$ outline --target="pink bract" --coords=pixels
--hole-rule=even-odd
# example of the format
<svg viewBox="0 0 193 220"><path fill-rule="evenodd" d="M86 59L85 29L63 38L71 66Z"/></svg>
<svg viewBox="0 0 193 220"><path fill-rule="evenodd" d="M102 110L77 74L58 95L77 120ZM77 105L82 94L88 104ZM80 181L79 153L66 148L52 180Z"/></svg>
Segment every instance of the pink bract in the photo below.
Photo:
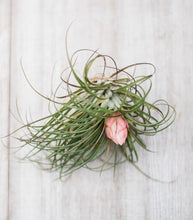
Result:
<svg viewBox="0 0 193 220"><path fill-rule="evenodd" d="M123 116L118 112L114 113L110 116L110 117L106 119L105 125L105 129L107 137L110 139L115 143L119 145L123 145L125 142L128 134L128 130L129 126L127 122Z"/></svg>

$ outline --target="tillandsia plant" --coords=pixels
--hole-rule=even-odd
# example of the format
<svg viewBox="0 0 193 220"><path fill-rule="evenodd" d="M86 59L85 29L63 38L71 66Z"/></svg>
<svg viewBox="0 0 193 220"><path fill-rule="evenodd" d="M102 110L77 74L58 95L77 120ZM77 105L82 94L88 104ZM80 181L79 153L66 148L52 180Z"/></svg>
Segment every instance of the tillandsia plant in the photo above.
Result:
<svg viewBox="0 0 193 220"><path fill-rule="evenodd" d="M59 97L55 95L53 99L47 98L56 108L55 112L41 119L26 124L21 128L27 128L28 134L24 137L18 139L23 142L22 147L31 147L29 152L25 158L36 162L46 164L46 168L55 171L59 171L61 177L70 174L83 166L96 171L102 171L112 167L116 168L117 164L128 161L133 164L138 161L138 157L137 148L141 147L146 150L149 150L142 140L140 135L153 135L167 128L174 121L175 115L175 109L165 101L161 99L151 103L147 101L147 97L151 89L151 78L155 71L155 67L150 63L138 63L127 66L123 68L118 68L113 58L109 56L100 54L96 51L82 49L77 51L70 57L69 53L67 48L67 55L69 66L69 73L67 81L63 77L61 82L65 84L68 94ZM75 56L85 51L91 54L85 64L82 76L75 70L76 61ZM140 66L150 66L154 70L150 74L143 76L136 76L130 73L131 68L135 69ZM102 70L99 77L96 73L95 77L89 77L89 73L95 62L102 59ZM76 83L72 84L71 76L75 78ZM112 70L110 75L105 74L107 70ZM97 165L93 161L98 159ZM108 61L114 64L108 65ZM148 81L148 86L144 84ZM93 167L94 163L97 166Z"/></svg>

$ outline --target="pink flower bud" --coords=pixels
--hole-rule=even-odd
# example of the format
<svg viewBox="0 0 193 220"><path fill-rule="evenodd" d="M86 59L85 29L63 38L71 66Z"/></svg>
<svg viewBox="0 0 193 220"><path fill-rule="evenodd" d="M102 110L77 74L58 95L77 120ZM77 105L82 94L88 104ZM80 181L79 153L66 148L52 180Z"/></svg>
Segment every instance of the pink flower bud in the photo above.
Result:
<svg viewBox="0 0 193 220"><path fill-rule="evenodd" d="M121 115L119 112L118 112L111 114L111 117L107 118L105 124L105 128L107 137L113 141L115 143L119 145L123 145L124 144L127 137L128 131L129 126L127 122Z"/></svg>

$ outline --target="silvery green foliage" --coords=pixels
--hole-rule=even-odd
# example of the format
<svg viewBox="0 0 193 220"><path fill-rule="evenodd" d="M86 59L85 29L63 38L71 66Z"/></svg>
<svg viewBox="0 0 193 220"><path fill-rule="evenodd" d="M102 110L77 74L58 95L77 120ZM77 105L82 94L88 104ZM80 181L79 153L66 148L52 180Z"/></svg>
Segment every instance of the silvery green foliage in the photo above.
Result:
<svg viewBox="0 0 193 220"><path fill-rule="evenodd" d="M120 98L116 93L115 94L112 90L108 89L104 92L104 95L106 99L101 105L101 107L115 110L120 108L121 102Z"/></svg>

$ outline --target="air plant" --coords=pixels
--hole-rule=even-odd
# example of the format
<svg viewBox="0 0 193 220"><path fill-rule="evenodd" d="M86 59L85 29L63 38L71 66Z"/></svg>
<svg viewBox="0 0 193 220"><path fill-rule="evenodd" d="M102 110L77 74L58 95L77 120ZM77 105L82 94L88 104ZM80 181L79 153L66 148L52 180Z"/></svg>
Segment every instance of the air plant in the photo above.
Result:
<svg viewBox="0 0 193 220"><path fill-rule="evenodd" d="M85 167L97 171L102 171L112 167L116 168L117 164L128 161L134 165L138 160L137 148L141 147L148 151L147 145L142 141L141 135L153 135L167 128L174 121L175 115L175 109L163 99L151 103L146 100L152 87L151 78L155 71L155 67L150 63L138 63L127 66L123 68L118 68L113 58L107 55L100 54L96 51L90 50L78 50L70 57L69 53L67 48L67 55L69 66L69 76L67 80L62 77L62 83L66 84L68 94L63 96L52 98L47 98L52 105L57 106L55 112L41 119L25 124L22 129L26 128L28 132L26 136L18 139L23 143L21 147L31 147L29 152L24 158L40 163L45 164L47 168L53 171L59 171L61 177L68 175L80 168ZM85 51L90 52L91 54L84 66L83 72L81 77L75 70L76 61L75 56L79 53ZM149 75L141 76L135 76L128 71L132 68L136 68L144 65L152 67L153 71ZM100 75L93 78L89 77L90 71L94 64L99 58L102 59L103 70ZM72 75L78 83L72 84L71 79ZM94 163L94 159L98 161L96 167L92 167ZM106 75L107 70L113 71L110 75ZM107 60L110 60L113 65L107 65ZM147 88L146 82L150 83Z"/></svg>

